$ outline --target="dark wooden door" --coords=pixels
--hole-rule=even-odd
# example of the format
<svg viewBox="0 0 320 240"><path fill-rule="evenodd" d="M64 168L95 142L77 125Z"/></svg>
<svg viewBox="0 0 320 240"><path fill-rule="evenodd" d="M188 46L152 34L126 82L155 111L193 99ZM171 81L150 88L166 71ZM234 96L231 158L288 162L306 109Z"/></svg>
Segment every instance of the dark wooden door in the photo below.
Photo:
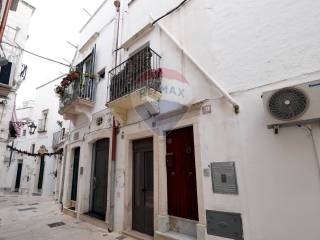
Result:
<svg viewBox="0 0 320 240"><path fill-rule="evenodd" d="M38 189L41 190L43 185L44 170L45 168L45 158L46 157L42 156L40 162L39 178L38 181Z"/></svg>
<svg viewBox="0 0 320 240"><path fill-rule="evenodd" d="M73 171L72 182L71 196L71 200L76 201L77 199L77 195L78 177L79 166L80 154L80 148L78 147L79 148L75 148L74 153Z"/></svg>
<svg viewBox="0 0 320 240"><path fill-rule="evenodd" d="M133 142L133 220L132 225L132 229L152 236L154 233L154 203L153 188L154 190L153 181L153 138L138 140Z"/></svg>
<svg viewBox="0 0 320 240"><path fill-rule="evenodd" d="M198 220L198 214L197 193L196 180L195 161L194 148L193 127L186 128L175 130L167 133L166 144L167 153L166 157L167 171L168 206L168 214L174 216L194 220Z"/></svg>
<svg viewBox="0 0 320 240"><path fill-rule="evenodd" d="M98 218L105 220L106 208L107 199L108 167L109 145L109 139L103 139L96 142L95 147L95 159L93 175L93 179L92 204L92 208L91 213Z"/></svg>
<svg viewBox="0 0 320 240"><path fill-rule="evenodd" d="M17 172L16 180L15 185L15 189L19 189L20 187L21 179L22 167L22 163L18 163Z"/></svg>

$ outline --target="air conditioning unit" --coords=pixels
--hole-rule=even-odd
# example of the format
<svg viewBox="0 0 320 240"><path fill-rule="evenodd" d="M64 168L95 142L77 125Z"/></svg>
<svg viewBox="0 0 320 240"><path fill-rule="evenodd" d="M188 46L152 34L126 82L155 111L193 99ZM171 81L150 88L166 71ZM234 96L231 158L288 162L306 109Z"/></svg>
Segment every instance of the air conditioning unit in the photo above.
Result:
<svg viewBox="0 0 320 240"><path fill-rule="evenodd" d="M262 96L267 120L267 128L276 128L289 126L306 124L312 122L320 120L320 80L315 81L271 91L264 92Z"/></svg>

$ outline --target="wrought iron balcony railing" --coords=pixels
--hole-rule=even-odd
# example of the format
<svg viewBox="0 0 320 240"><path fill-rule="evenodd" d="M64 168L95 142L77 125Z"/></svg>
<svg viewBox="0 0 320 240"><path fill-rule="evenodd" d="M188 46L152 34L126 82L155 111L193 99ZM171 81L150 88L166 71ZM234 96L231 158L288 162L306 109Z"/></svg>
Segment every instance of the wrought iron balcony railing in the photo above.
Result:
<svg viewBox="0 0 320 240"><path fill-rule="evenodd" d="M113 69L109 71L109 78L111 81L109 103L117 99L127 95L135 91L144 87L148 87L160 92L160 90L162 71L160 65L161 56L154 51L150 47L146 47Z"/></svg>
<svg viewBox="0 0 320 240"><path fill-rule="evenodd" d="M89 101L93 102L95 101L96 81L96 80L90 77L85 76L81 76L78 80L73 81L65 90L63 97L60 100L60 110L64 108L68 105L70 104L77 99L80 99Z"/></svg>

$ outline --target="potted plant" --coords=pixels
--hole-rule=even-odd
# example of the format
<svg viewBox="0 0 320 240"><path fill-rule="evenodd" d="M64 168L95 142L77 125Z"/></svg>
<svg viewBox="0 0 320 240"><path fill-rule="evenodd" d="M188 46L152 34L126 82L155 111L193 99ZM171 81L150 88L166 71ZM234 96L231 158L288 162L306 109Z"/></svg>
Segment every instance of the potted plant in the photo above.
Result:
<svg viewBox="0 0 320 240"><path fill-rule="evenodd" d="M65 79L64 77L60 84L63 88L64 88L68 87L71 83L71 82L70 78L66 77Z"/></svg>
<svg viewBox="0 0 320 240"><path fill-rule="evenodd" d="M57 86L55 89L55 93L61 98L63 98L65 91L65 89L61 86Z"/></svg>
<svg viewBox="0 0 320 240"><path fill-rule="evenodd" d="M71 71L69 75L69 76L72 81L77 80L80 78L80 73L77 71Z"/></svg>

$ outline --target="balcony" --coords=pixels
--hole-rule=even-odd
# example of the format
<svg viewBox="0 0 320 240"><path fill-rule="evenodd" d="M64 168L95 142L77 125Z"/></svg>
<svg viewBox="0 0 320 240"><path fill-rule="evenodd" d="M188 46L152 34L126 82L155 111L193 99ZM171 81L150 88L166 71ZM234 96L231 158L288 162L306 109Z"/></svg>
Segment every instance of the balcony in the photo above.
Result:
<svg viewBox="0 0 320 240"><path fill-rule="evenodd" d="M66 88L65 88L63 96L60 99L59 114L63 116L65 120L69 120L73 121L77 115L84 114L89 118L90 110L93 108L95 100L96 84L96 80L86 76L80 76L80 78L74 81Z"/></svg>
<svg viewBox="0 0 320 240"><path fill-rule="evenodd" d="M65 131L64 127L63 129L59 131L54 133L53 136L52 145L53 149L57 149L58 148L63 144L66 139L67 139L68 135Z"/></svg>
<svg viewBox="0 0 320 240"><path fill-rule="evenodd" d="M150 47L146 47L113 69L109 73L109 77L111 81L110 92L110 99L106 106L112 109L112 113L120 123L126 122L127 118L127 112L131 109L133 109L139 106L145 106L150 114L154 115L159 112L158 106L158 102L161 96L160 86L161 87L162 70L160 67L161 56L154 51Z"/></svg>

